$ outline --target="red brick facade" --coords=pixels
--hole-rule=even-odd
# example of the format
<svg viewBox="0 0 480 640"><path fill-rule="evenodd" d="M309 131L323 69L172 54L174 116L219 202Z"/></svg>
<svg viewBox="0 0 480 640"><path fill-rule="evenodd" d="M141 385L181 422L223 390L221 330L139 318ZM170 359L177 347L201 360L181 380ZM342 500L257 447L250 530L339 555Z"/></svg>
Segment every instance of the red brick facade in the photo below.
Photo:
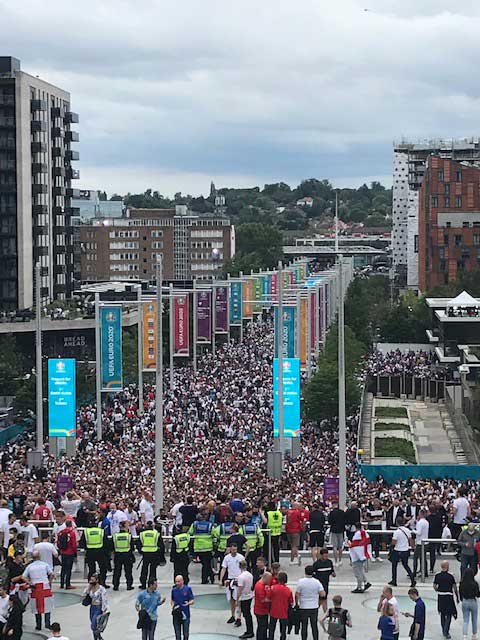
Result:
<svg viewBox="0 0 480 640"><path fill-rule="evenodd" d="M433 156L427 160L427 166L419 193L419 231L418 242L419 264L419 290L425 292L438 285L454 281L460 271L470 272L479 268L480 252L480 168L470 167L454 161Z"/></svg>

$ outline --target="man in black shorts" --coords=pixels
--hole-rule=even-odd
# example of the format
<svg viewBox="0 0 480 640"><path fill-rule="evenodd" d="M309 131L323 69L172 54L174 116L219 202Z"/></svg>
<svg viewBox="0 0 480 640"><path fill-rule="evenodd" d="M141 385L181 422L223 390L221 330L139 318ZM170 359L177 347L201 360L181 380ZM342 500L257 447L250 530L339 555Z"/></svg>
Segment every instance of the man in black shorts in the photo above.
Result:
<svg viewBox="0 0 480 640"><path fill-rule="evenodd" d="M320 558L313 563L313 577L317 579L322 585L325 593L325 598L318 598L325 613L327 610L327 602L330 576L336 577L333 563L328 557L328 550L325 548L320 548Z"/></svg>
<svg viewBox="0 0 480 640"><path fill-rule="evenodd" d="M322 504L322 508L318 503L314 503L310 512L309 541L309 545L312 551L312 558L315 562L319 556L319 550L324 547L325 533L325 528L326 520Z"/></svg>

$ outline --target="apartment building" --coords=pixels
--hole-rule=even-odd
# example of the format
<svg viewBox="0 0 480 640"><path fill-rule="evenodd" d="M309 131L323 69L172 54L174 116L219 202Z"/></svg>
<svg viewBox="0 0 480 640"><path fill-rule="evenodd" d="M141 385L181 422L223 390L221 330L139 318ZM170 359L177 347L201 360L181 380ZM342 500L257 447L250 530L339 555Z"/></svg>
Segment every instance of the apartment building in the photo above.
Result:
<svg viewBox="0 0 480 640"><path fill-rule="evenodd" d="M81 261L81 280L87 282L117 280L154 280L157 256L161 255L163 259L163 274L165 280L209 280L216 276L225 262L233 256L235 248L234 229L228 218L214 214L196 214L182 204L173 209L129 209L122 218L100 218L92 220L91 224L80 225Z"/></svg>
<svg viewBox="0 0 480 640"><path fill-rule="evenodd" d="M419 284L418 243L419 207L418 194L426 169L427 160L431 155L463 162L471 166L480 166L480 142L478 138L448 140L436 139L416 142L410 141L402 141L394 144L393 189L392 215L393 219L392 240L392 261L395 275L399 284L416 290Z"/></svg>
<svg viewBox="0 0 480 640"><path fill-rule="evenodd" d="M419 229L418 242L419 288L423 293L435 286L455 281L459 272L468 272L478 270L480 265L480 168L474 167L437 156L432 156L427 159L422 185L419 192Z"/></svg>
<svg viewBox="0 0 480 640"><path fill-rule="evenodd" d="M30 309L34 302L34 265L39 262L41 267L41 291L42 303L57 299L68 299L73 289L73 246L71 216L75 212L70 201L77 191L72 188L72 180L79 178L79 173L72 164L80 158L78 152L72 149L72 144L79 139L78 133L72 130L71 125L79 122L78 115L71 110L69 93L21 70L20 60L12 57L0 57L0 310Z"/></svg>

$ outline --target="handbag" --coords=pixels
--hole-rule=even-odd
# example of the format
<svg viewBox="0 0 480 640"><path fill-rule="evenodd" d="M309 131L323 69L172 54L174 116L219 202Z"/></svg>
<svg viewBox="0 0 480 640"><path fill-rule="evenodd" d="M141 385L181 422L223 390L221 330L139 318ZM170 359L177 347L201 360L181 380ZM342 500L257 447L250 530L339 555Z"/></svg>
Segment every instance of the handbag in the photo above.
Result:
<svg viewBox="0 0 480 640"><path fill-rule="evenodd" d="M82 605L86 607L91 605L92 603L92 599L90 595L91 594L87 594L83 597L82 601Z"/></svg>
<svg viewBox="0 0 480 640"><path fill-rule="evenodd" d="M183 618L181 608L177 606L173 610L172 608L172 613L173 621L181 622Z"/></svg>
<svg viewBox="0 0 480 640"><path fill-rule="evenodd" d="M145 609L141 609L138 613L137 629L149 629L151 620L149 615L148 613Z"/></svg>

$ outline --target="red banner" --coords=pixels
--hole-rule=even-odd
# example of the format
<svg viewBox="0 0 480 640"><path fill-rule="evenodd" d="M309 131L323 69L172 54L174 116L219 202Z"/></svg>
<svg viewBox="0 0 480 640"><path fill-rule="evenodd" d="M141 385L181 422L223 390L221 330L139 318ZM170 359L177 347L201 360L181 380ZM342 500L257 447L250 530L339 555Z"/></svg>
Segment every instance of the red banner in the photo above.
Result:
<svg viewBox="0 0 480 640"><path fill-rule="evenodd" d="M270 285L271 300L273 301L277 301L278 297L278 272L275 272L270 275L271 282Z"/></svg>
<svg viewBox="0 0 480 640"><path fill-rule="evenodd" d="M189 356L189 303L188 296L183 295L181 296L174 296L174 356Z"/></svg>

